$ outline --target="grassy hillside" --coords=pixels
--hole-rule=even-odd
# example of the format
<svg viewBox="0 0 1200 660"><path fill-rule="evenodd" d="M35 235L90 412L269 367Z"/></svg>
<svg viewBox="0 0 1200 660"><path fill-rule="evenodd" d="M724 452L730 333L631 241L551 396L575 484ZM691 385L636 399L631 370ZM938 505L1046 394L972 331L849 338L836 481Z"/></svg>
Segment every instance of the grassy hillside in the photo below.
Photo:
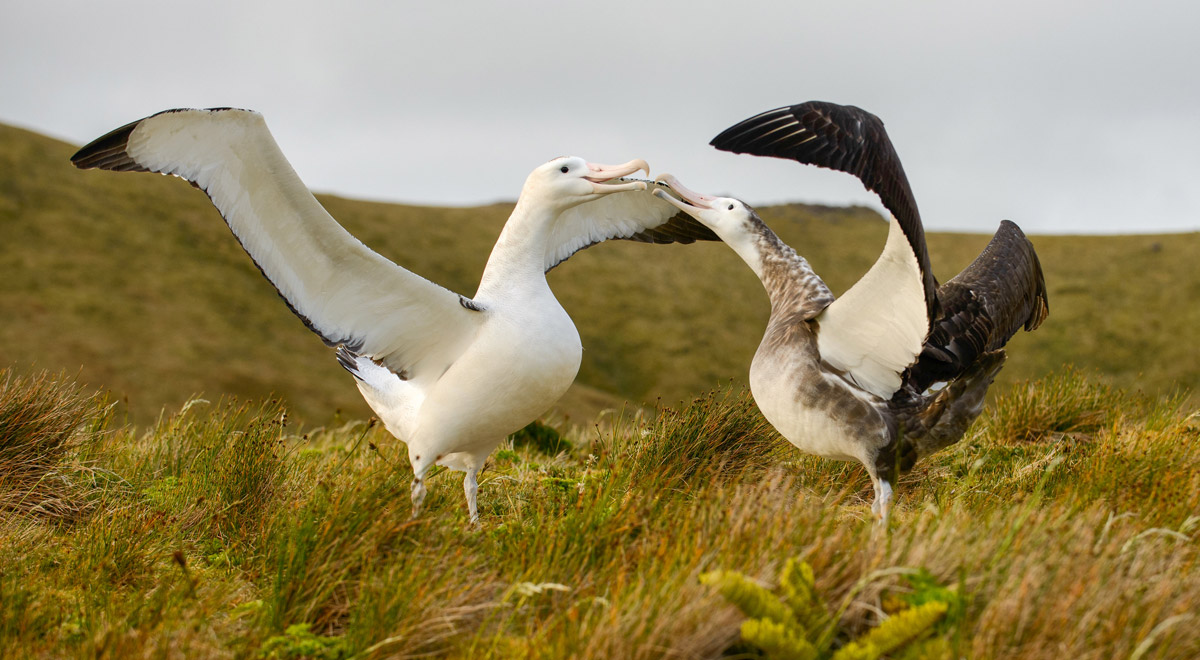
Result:
<svg viewBox="0 0 1200 660"><path fill-rule="evenodd" d="M74 147L18 129L0 126L0 319L0 363L28 373L41 368L78 373L82 382L113 390L134 422L151 423L165 406L172 411L193 395L282 396L297 416L313 424L327 424L338 410L355 419L369 414L348 376L337 366L330 351L293 317L241 250L202 193L168 177L76 171L67 160ZM753 274L724 245L654 246L617 242L582 252L549 275L552 287L579 327L586 352L578 383L561 408L578 422L623 399L676 401L734 378L742 381L768 315L767 300ZM1050 288L1051 318L1037 333L1015 337L1000 388L1072 363L1093 371L1108 382L1157 393L1200 385L1197 345L1200 333L1200 272L1192 261L1200 251L1200 234L1126 237L1034 237ZM472 294L489 251L511 207L503 205L474 209L408 207L320 196L333 215L366 243L409 269L460 292ZM788 206L762 209L762 216L810 261L837 292L850 285L881 250L886 228L870 210ZM981 250L988 236L931 234L928 243L939 278L952 276Z"/></svg>
<svg viewBox="0 0 1200 660"><path fill-rule="evenodd" d="M741 605L758 616L777 612L826 658L875 658L851 641L899 642L890 659L1200 658L1200 546L1197 541L1200 500L1200 419L1177 401L1150 401L1118 392L1068 371L1002 396L962 442L928 460L900 482L889 533L870 521L868 479L860 467L800 455L769 428L743 390L709 395L661 414L568 435L552 455L518 438L495 453L480 481L481 525L470 527L457 475L434 473L421 518L409 520L409 470L394 439L362 424L299 437L284 422L279 405L195 404L144 434L109 424L106 406L59 379L0 377L0 656L126 658L757 658L759 645L740 640ZM725 582L740 575L758 581L725 598L705 575L715 570ZM792 559L811 566L813 581L797 580Z"/></svg>

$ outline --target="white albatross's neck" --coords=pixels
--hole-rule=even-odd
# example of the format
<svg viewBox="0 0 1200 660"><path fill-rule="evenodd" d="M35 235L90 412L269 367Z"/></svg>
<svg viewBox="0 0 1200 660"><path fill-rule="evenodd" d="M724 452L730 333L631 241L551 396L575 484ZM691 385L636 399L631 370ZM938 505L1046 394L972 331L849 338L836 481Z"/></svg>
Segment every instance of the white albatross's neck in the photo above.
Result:
<svg viewBox="0 0 1200 660"><path fill-rule="evenodd" d="M531 209L519 200L495 244L487 262L475 297L476 301L486 304L501 300L550 293L545 276L546 251L551 225L557 213L541 206Z"/></svg>

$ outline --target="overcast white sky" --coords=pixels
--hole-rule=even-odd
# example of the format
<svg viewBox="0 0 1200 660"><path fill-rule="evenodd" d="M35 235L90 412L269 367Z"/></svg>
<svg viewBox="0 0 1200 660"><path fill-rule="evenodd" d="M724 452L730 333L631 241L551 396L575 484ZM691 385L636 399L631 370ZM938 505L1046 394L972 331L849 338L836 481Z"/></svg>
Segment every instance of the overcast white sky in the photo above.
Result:
<svg viewBox="0 0 1200 660"><path fill-rule="evenodd" d="M811 2L702 0L640 2L334 2L7 0L0 19L0 120L81 144L131 120L172 107L238 106L263 111L280 145L311 189L353 197L415 203L471 205L515 198L529 170L552 157L569 154L608 164L644 157L654 173L671 172L696 190L734 195L754 204L788 201L878 204L852 177L786 162L716 152L706 143L724 128L762 110L813 99L858 105L882 117L905 165L928 228L991 232L1002 217L1015 220L1031 233L1200 231L1200 3L1015 0L988 5L960 0Z"/></svg>

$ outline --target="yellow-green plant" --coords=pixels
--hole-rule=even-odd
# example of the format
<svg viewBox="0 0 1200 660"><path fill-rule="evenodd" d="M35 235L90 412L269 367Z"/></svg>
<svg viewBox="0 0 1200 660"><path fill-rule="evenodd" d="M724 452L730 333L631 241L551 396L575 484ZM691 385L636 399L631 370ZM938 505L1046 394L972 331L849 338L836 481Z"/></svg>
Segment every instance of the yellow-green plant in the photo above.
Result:
<svg viewBox="0 0 1200 660"><path fill-rule="evenodd" d="M714 571L701 575L700 582L718 589L723 596L750 617L740 625L742 639L762 650L771 660L816 660L823 657L832 660L874 660L918 639L931 629L947 612L954 592L941 588L923 591L924 595L937 594L946 596L947 600L928 600L897 612L866 633L834 650L837 620L856 593L852 592L837 613L832 612L816 592L813 569L805 562L789 558L780 573L778 595L736 571Z"/></svg>
<svg viewBox="0 0 1200 660"><path fill-rule="evenodd" d="M924 604L908 608L891 616L875 628L839 649L832 657L833 660L873 660L918 638L927 631L944 616L948 608L947 602L931 601Z"/></svg>
<svg viewBox="0 0 1200 660"><path fill-rule="evenodd" d="M299 623L287 627L284 634L274 636L266 640L260 650L259 657L268 660L280 660L294 658L309 658L321 660L338 660L346 656L342 638L321 636L311 632L311 623Z"/></svg>

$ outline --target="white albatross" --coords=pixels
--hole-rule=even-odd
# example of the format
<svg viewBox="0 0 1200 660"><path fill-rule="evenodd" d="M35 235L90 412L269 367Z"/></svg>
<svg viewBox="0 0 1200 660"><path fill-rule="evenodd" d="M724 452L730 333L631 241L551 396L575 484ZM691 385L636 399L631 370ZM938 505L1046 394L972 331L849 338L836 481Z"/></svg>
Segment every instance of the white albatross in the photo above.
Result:
<svg viewBox="0 0 1200 660"><path fill-rule="evenodd" d="M488 455L504 438L544 413L569 387L579 369L582 347L576 328L549 288L544 274L578 250L610 238L659 243L717 239L709 230L645 190L648 182L613 180L649 167L640 159L618 166L595 165L577 157L560 157L533 169L489 258L476 294L467 299L402 268L365 246L336 222L310 193L283 155L260 114L243 109L168 110L121 127L83 147L71 160L78 167L177 175L205 191L247 253L295 314L336 351L337 360L353 375L364 398L390 432L406 444L414 475L412 485L413 516L417 516L426 492L425 473L435 464L465 472L464 485L471 522L478 521L476 476Z"/></svg>
<svg viewBox="0 0 1200 660"><path fill-rule="evenodd" d="M715 231L758 274L770 298L771 315L748 374L753 397L766 418L783 436L804 452L840 460L857 460L867 468L875 490L872 511L885 525L889 516L894 479L921 458L958 441L981 411L987 389L1005 361L1004 345L1021 326L1031 332L1047 317L1048 308L1042 270L1033 246L1015 224L1006 220L980 256L961 273L939 288L930 268L922 225L907 179L880 119L858 108L815 101L765 112L729 128L711 142L717 149L793 160L855 174L893 214L885 247L874 266L838 300L804 259L779 239L752 209L737 199L709 196L689 191L670 175L660 176L681 199L654 191Z"/></svg>

